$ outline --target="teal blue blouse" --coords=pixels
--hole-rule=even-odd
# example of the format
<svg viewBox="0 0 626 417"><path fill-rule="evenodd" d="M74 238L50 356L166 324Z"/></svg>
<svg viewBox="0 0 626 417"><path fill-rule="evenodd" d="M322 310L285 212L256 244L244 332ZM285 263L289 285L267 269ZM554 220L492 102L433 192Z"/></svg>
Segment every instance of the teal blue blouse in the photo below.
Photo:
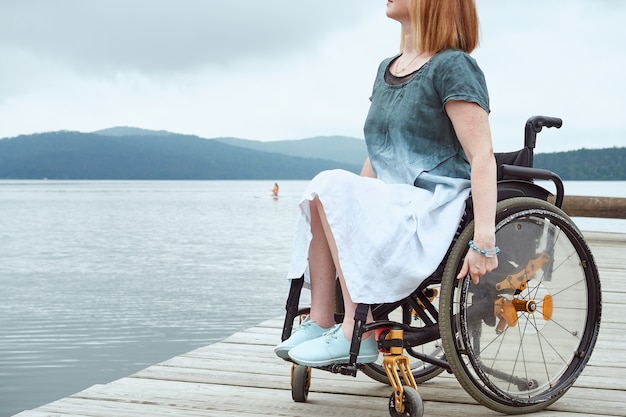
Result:
<svg viewBox="0 0 626 417"><path fill-rule="evenodd" d="M462 51L449 49L437 53L406 82L399 85L391 85L384 81L384 74L394 57L388 58L380 64L370 100L371 104L364 128L364 134L372 167L378 178L387 183L413 184L431 190L438 184L448 184L457 189L469 188L470 167L444 107L449 100L475 102L489 113L489 98L484 75L474 59Z"/></svg>

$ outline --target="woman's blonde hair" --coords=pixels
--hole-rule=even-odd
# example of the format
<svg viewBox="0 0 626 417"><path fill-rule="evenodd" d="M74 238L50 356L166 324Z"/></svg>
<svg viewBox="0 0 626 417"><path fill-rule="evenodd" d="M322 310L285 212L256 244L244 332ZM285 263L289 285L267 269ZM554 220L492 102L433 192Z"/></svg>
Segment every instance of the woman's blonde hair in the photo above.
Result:
<svg viewBox="0 0 626 417"><path fill-rule="evenodd" d="M413 33L413 43L417 51L439 52L444 49L458 49L468 53L472 52L479 44L479 22L474 0L408 0L409 11L411 18ZM402 38L402 48L404 45L404 32Z"/></svg>

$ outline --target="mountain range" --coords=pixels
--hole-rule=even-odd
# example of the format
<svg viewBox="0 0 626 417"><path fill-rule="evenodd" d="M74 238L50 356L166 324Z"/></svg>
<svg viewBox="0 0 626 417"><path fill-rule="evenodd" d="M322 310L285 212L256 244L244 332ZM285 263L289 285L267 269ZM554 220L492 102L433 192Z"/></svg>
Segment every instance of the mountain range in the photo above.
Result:
<svg viewBox="0 0 626 417"><path fill-rule="evenodd" d="M207 139L196 136L128 127L116 127L89 133L66 131L50 132L0 139L0 179L131 179L154 180L160 179L177 180L250 179L268 180L309 179L322 170L340 168L358 173L366 156L366 146L362 139L340 136L329 136L292 140L266 142L226 137ZM566 180L626 180L626 148L587 149L549 154L535 154L535 166L553 170Z"/></svg>

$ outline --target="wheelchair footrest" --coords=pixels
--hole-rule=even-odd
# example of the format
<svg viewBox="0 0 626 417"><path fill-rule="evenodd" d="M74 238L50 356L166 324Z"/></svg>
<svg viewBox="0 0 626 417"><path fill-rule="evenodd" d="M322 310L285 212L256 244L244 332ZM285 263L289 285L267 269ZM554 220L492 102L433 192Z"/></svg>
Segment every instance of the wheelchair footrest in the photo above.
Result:
<svg viewBox="0 0 626 417"><path fill-rule="evenodd" d="M339 374L352 376L356 376L357 372L363 370L364 366L365 365L361 364L351 365L347 363L342 364L334 364L326 366L318 367L314 368L330 372L335 374Z"/></svg>

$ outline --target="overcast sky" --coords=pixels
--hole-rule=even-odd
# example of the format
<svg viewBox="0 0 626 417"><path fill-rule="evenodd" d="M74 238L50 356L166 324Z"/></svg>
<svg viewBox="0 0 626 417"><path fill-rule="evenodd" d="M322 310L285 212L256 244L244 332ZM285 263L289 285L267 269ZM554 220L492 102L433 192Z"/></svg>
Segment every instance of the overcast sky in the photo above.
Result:
<svg viewBox="0 0 626 417"><path fill-rule="evenodd" d="M66 129L87 132L115 126L130 126L210 137L228 136L265 141L332 135L361 137L377 63L399 51L399 25L385 17L386 0L229 0L0 0L0 137ZM622 146L626 144L626 0L477 0L481 22L482 45L473 53L486 74L491 100L491 122L496 152L513 150L521 146L525 120L536 113L564 118L564 127L559 131L540 134L537 152Z"/></svg>

